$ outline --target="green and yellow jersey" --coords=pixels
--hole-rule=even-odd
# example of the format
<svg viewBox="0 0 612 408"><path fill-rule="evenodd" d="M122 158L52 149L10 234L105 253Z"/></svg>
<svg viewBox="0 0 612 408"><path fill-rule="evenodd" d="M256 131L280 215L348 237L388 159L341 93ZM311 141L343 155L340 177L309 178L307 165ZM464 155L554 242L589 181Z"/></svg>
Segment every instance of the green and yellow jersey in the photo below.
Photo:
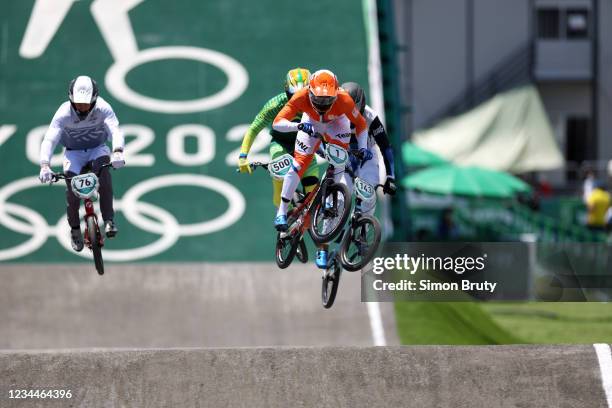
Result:
<svg viewBox="0 0 612 408"><path fill-rule="evenodd" d="M244 136L240 152L243 154L248 154L255 139L261 130L271 125L274 119L288 101L287 93L283 92L268 100L261 110L256 116ZM281 145L288 153L293 154L297 132L287 133L282 133L271 129L270 134L273 141ZM293 119L299 121L301 116Z"/></svg>

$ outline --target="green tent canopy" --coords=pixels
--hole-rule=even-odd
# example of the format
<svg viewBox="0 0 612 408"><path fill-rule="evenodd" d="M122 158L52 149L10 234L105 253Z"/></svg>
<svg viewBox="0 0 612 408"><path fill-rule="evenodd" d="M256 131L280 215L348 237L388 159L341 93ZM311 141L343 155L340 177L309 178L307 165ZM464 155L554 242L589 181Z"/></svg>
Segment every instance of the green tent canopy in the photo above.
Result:
<svg viewBox="0 0 612 408"><path fill-rule="evenodd" d="M436 165L446 164L449 162L438 155L415 145L409 141L402 144L402 158L406 166L417 167L431 166Z"/></svg>
<svg viewBox="0 0 612 408"><path fill-rule="evenodd" d="M457 195L473 197L500 198L510 198L518 193L530 191L530 187L523 181L509 174L492 170L476 167L464 167L447 165L425 169L403 178L402 185L407 188L416 189L433 194Z"/></svg>
<svg viewBox="0 0 612 408"><path fill-rule="evenodd" d="M563 166L564 161L538 92L534 86L525 86L499 94L468 112L441 122L432 128L418 131L413 135L412 140L418 147L428 150L457 165L476 166L518 174L527 172L557 169Z"/></svg>

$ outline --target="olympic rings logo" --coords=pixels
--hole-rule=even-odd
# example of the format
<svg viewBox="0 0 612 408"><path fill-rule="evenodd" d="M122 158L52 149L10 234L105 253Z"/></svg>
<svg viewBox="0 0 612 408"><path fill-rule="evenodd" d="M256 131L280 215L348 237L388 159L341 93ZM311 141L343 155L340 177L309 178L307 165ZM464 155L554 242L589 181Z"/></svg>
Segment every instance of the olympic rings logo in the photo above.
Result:
<svg viewBox="0 0 612 408"><path fill-rule="evenodd" d="M242 95L248 84L248 73L241 64L229 56L213 50L195 47L175 46L173 47L160 47L148 49L116 61L107 71L105 82L109 91L118 99L127 105L152 112L169 113L187 113L211 110L227 105ZM166 59L191 59L215 66L224 72L228 78L228 82L222 90L215 94L194 100L178 101L161 100L143 95L131 89L127 84L125 78L130 71L138 66L146 63Z"/></svg>
<svg viewBox="0 0 612 408"><path fill-rule="evenodd" d="M208 176L193 174L170 174L151 178L132 187L125 193L122 199L114 201L115 210L120 210L128 221L142 230L161 236L157 241L138 248L118 250L104 249L104 259L111 261L132 261L150 257L161 253L172 247L181 236L195 236L208 234L224 229L236 222L244 213L246 206L243 196L234 186L222 180ZM0 225L18 233L31 236L26 241L10 248L0 249L0 262L25 256L39 249L53 235L65 249L84 258L91 258L89 251L75 252L71 248L68 225L64 214L55 225L51 225L37 212L23 205L8 202L9 198L21 191L42 186L35 177L27 177L9 183L0 189ZM174 215L160 207L140 200L143 195L158 189L178 185L195 186L213 191L223 196L229 202L226 211L215 219L184 225L179 224ZM55 185L64 187L63 183Z"/></svg>
<svg viewBox="0 0 612 408"><path fill-rule="evenodd" d="M216 109L228 104L239 98L247 88L249 80L247 71L238 61L228 55L206 48L187 46L164 46L140 50L130 20L129 11L146 0L94 0L90 6L91 14L114 60L106 72L105 83L108 90L113 96L125 104L143 110L168 114L198 112ZM112 261L131 261L154 256L173 246L181 236L205 235L226 228L236 222L244 214L245 202L241 193L229 183L212 177L192 174L171 174L151 178L130 188L121 199L114 202L115 209L121 211L129 222L144 231L159 235L159 240L138 248L119 250L105 250L105 259ZM137 67L153 62L174 59L192 60L215 67L225 74L227 81L222 89L213 94L190 100L167 100L150 97L136 91L127 84L126 75ZM29 239L13 247L0 250L0 261L18 258L36 251L51 237L56 237L60 244L72 253L67 222L64 215L55 225L49 225L39 213L23 205L8 202L10 197L20 191L40 186L36 179L29 177L14 181L0 189L0 224L17 233L30 235ZM229 202L226 211L215 219L182 226L171 213L158 206L140 200L143 195L153 190L176 185L190 185L211 190L223 196ZM53 7L38 7L39 2L33 8L19 50L20 57L31 59L42 55L68 15L69 10L78 0L52 0ZM133 144L142 150L154 139L146 133ZM206 141L209 133L200 128L195 135ZM10 135L0 127L0 145ZM91 257L87 250L76 254L83 257ZM140 163L150 158L143 155L139 157ZM201 156L197 160L209 160L213 157ZM185 134L176 132L173 136L180 136ZM6 128L14 133L14 128Z"/></svg>
<svg viewBox="0 0 612 408"><path fill-rule="evenodd" d="M210 110L225 106L241 96L248 86L248 74L245 68L232 57L217 51L200 47L180 46L155 47L140 51L128 12L146 0L94 0L90 7L92 15L113 58L114 64L107 70L105 81L108 90L119 100L127 105L149 111L169 114L198 112ZM227 76L227 83L223 89L212 95L202 97L198 99L177 101L158 99L143 95L129 87L126 81L127 74L136 67L152 62L173 59L188 59L215 66ZM27 58L37 58L41 56L67 16L70 9L77 0L55 0L51 7L33 7L19 51L20 56Z"/></svg>

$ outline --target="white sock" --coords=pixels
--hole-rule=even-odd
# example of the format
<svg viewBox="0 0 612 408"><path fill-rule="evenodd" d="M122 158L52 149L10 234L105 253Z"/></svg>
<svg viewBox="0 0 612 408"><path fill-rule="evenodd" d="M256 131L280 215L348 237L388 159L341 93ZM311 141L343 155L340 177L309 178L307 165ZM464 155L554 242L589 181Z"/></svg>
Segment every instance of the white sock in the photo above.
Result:
<svg viewBox="0 0 612 408"><path fill-rule="evenodd" d="M282 198L287 198L290 200L294 193L299 183L299 176L292 167L289 171L285 177L283 183L283 187L281 193L281 202L277 212L277 216L282 215L286 215L289 207L289 203Z"/></svg>
<svg viewBox="0 0 612 408"><path fill-rule="evenodd" d="M288 211L289 202L285 202L285 201L281 199L281 202L277 211L277 216L284 215L286 215Z"/></svg>

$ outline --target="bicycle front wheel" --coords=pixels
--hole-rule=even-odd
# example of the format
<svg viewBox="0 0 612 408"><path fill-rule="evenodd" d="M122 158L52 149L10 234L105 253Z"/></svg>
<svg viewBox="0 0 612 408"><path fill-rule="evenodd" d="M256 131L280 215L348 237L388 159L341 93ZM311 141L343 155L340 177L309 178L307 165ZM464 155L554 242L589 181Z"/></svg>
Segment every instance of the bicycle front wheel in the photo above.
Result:
<svg viewBox="0 0 612 408"><path fill-rule="evenodd" d="M297 249L296 256L299 261L304 264L308 262L308 253L306 245L304 241L304 238L302 237L299 242Z"/></svg>
<svg viewBox="0 0 612 408"><path fill-rule="evenodd" d="M342 270L337 259L333 259L329 268L324 273L322 280L322 302L323 306L327 309L331 308L335 300L337 293L339 285Z"/></svg>
<svg viewBox="0 0 612 408"><path fill-rule="evenodd" d="M320 202L316 203L313 211L312 220L309 231L314 242L318 244L323 244L331 241L337 237L342 231L344 225L349 217L351 205L351 197L347 188L344 184L334 183L326 188L325 197L321 196Z"/></svg>
<svg viewBox="0 0 612 408"><path fill-rule="evenodd" d="M275 257L278 268L285 269L290 265L294 258L298 249L299 244L300 240L299 234L295 231L294 235L288 235L282 236L282 233L278 233L277 237L275 253Z"/></svg>
<svg viewBox="0 0 612 408"><path fill-rule="evenodd" d="M381 228L377 219L368 215L362 215L357 221L353 222L342 240L340 251L340 260L343 268L350 272L354 272L359 270L366 266L373 258L379 245L381 238Z"/></svg>
<svg viewBox="0 0 612 408"><path fill-rule="evenodd" d="M87 218L87 226L88 238L90 243L96 269L99 275L104 275L104 266L101 249L99 237L100 237L100 233L97 221L96 221L95 217L91 216Z"/></svg>

